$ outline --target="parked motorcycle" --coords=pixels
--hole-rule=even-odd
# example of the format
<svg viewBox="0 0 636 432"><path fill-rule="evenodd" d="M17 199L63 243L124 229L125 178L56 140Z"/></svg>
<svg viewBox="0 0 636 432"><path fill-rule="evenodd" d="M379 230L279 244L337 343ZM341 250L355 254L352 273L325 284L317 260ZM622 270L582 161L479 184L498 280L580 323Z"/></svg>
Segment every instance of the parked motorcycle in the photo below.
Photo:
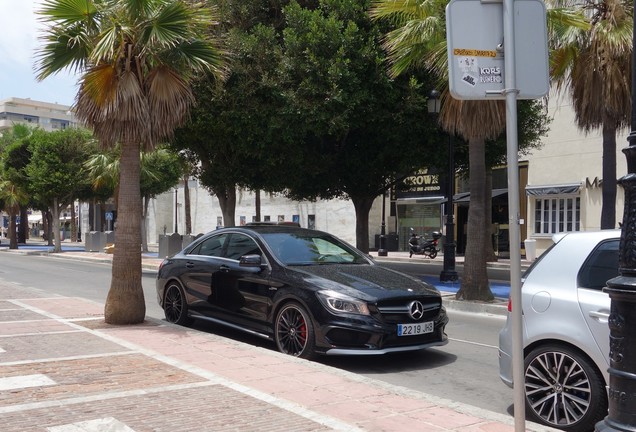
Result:
<svg viewBox="0 0 636 432"><path fill-rule="evenodd" d="M409 241L410 249L410 253L409 257L412 257L414 255L423 255L433 259L436 257L439 251L438 242L441 237L441 233L436 231L432 233L432 239L428 240L423 238L415 233L413 229L411 229L411 237Z"/></svg>

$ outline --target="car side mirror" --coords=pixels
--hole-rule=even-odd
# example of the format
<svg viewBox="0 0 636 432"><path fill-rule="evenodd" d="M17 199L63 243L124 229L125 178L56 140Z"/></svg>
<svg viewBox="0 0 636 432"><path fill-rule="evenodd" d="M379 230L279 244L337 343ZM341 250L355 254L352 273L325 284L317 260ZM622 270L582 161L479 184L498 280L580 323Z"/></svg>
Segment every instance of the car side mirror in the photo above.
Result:
<svg viewBox="0 0 636 432"><path fill-rule="evenodd" d="M240 258L239 262L239 266L242 267L257 269L260 271L263 267L263 263L261 255L255 254L251 254L249 255L245 255Z"/></svg>

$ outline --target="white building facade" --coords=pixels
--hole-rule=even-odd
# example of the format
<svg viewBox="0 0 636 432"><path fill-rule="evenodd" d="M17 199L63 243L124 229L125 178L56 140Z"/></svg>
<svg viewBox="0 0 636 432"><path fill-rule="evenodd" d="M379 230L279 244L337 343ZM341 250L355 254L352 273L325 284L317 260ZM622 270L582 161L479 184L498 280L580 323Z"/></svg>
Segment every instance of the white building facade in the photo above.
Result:
<svg viewBox="0 0 636 432"><path fill-rule="evenodd" d="M60 104L36 101L30 99L14 98L0 100L0 131L10 128L16 124L24 124L35 127L39 127L47 131L59 130L78 125L70 106Z"/></svg>

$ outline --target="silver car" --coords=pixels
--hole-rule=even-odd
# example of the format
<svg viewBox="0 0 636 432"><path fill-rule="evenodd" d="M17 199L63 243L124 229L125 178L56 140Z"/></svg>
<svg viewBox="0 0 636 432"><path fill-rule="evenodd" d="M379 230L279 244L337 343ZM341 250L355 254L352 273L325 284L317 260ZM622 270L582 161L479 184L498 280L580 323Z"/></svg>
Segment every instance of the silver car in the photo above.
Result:
<svg viewBox="0 0 636 432"><path fill-rule="evenodd" d="M619 229L606 231L570 233L553 237L555 242L525 273L522 282L522 318L526 407L529 420L571 432L592 431L596 422L602 420L607 414L608 404L607 393L609 358L609 328L610 298L603 290L606 281L618 275ZM499 337L499 354L500 378L512 388L512 320L509 306L508 320Z"/></svg>

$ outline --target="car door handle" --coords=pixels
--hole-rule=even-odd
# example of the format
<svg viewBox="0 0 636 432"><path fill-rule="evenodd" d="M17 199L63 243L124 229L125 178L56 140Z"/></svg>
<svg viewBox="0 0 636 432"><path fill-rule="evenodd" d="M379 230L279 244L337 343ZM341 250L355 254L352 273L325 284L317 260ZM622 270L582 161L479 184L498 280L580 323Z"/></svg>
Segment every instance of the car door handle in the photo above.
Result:
<svg viewBox="0 0 636 432"><path fill-rule="evenodd" d="M187 268L192 268L196 265L192 262L187 262L186 265Z"/></svg>
<svg viewBox="0 0 636 432"><path fill-rule="evenodd" d="M589 314L590 317L598 320L601 322L608 322L609 317L609 313L605 312L597 311L590 311Z"/></svg>
<svg viewBox="0 0 636 432"><path fill-rule="evenodd" d="M220 271L224 272L228 272L230 271L230 267L226 265L221 265L220 267Z"/></svg>

